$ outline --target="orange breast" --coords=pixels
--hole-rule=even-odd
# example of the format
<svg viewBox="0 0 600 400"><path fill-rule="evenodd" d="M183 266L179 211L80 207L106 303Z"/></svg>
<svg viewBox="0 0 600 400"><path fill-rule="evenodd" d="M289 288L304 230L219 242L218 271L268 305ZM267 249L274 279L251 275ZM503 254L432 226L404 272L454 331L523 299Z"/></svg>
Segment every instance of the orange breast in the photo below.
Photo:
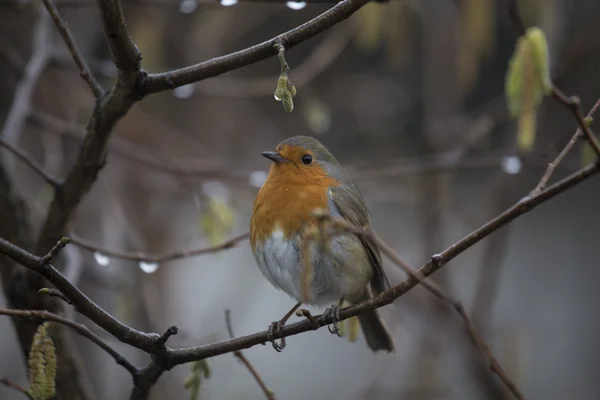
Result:
<svg viewBox="0 0 600 400"><path fill-rule="evenodd" d="M250 240L253 251L257 242L261 242L270 237L276 227L282 230L285 237L289 237L300 230L302 226L311 220L313 211L318 208L328 209L328 198L327 191L329 187L338 185L337 181L326 174L321 167L316 165L310 168L304 168L283 164L273 164L271 168L268 178L259 191L255 200L250 229Z"/></svg>

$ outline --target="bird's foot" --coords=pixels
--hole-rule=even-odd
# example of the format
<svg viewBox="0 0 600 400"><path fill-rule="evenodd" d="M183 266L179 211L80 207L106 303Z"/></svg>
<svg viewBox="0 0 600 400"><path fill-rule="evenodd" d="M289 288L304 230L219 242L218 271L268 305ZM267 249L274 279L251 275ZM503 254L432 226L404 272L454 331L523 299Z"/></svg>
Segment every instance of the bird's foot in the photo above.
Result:
<svg viewBox="0 0 600 400"><path fill-rule="evenodd" d="M280 339L279 344L275 338L275 335L280 332L285 322L280 320L272 323L269 327L268 332L268 339L271 343L273 347L277 352L281 352L286 346L286 342L284 337Z"/></svg>
<svg viewBox="0 0 600 400"><path fill-rule="evenodd" d="M332 306L328 308L325 312L327 316L332 318L332 324L328 325L328 329L331 333L341 337L341 335L339 329L338 324L341 320L340 313L341 309L341 305L332 305Z"/></svg>
<svg viewBox="0 0 600 400"><path fill-rule="evenodd" d="M298 309L296 313L297 316L306 318L315 330L319 328L319 324L315 317L311 314L309 310L305 309Z"/></svg>
<svg viewBox="0 0 600 400"><path fill-rule="evenodd" d="M272 323L269 327L268 332L268 340L272 343L273 347L277 352L281 352L286 346L286 342L285 337L281 337L280 341L278 344L275 338L275 335L280 334L281 330L287 321L301 305L302 303L298 302L281 320Z"/></svg>

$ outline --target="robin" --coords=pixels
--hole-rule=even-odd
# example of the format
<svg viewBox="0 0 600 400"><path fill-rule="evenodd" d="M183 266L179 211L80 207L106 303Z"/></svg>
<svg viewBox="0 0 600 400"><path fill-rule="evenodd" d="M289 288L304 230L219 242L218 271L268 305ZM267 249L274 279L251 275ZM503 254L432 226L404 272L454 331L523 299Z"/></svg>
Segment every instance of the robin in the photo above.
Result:
<svg viewBox="0 0 600 400"><path fill-rule="evenodd" d="M350 223L369 229L370 217L364 198L347 172L327 149L315 138L304 136L294 136L280 143L274 151L266 151L261 154L272 161L268 177L259 191L255 200L250 225L250 243L254 257L263 275L277 288L285 292L298 302L281 320L271 325L269 331L280 328L302 304L301 289L301 240L306 228L317 223L313 213L318 209L324 210L332 216L344 218ZM341 235L332 237L327 251L314 252L312 259L314 275L310 289L310 304L317 306L331 305L326 312L333 313L333 319L339 321L339 309L344 301L351 304L366 300L391 287L383 269L379 250L370 238L356 235ZM381 350L394 352L394 341L377 310L371 310L357 315L368 346L375 352ZM281 346L273 342L273 346L279 351L286 345L283 340Z"/></svg>

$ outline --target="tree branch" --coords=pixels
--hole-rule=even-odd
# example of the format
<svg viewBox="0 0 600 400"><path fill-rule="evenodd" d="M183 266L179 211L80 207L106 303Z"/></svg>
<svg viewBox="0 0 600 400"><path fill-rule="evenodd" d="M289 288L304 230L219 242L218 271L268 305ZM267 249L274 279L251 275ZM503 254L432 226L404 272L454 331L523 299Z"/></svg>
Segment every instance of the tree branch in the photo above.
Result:
<svg viewBox="0 0 600 400"><path fill-rule="evenodd" d="M33 400L32 396L29 393L25 388L18 384L6 378L2 378L1 380L0 378L0 384L2 384L13 389L22 394L28 399Z"/></svg>
<svg viewBox="0 0 600 400"><path fill-rule="evenodd" d="M6 141L0 136L0 147L4 147L4 148L12 153L30 168L38 175L48 184L54 188L59 187L60 181L51 176L47 173L43 169L40 164L31 157Z"/></svg>
<svg viewBox="0 0 600 400"><path fill-rule="evenodd" d="M44 257L38 257L5 240L0 237L0 253L6 255L17 262L41 275L53 284L75 307L78 312L87 317L99 326L123 342L152 354L158 347L156 343L161 335L144 333L136 330L124 324L113 317L101 308L75 286L68 281L55 267L48 263L44 263Z"/></svg>
<svg viewBox="0 0 600 400"><path fill-rule="evenodd" d="M249 238L249 233L246 232L214 246L205 247L189 250L176 251L161 255L153 255L140 252L121 252L103 248L73 235L69 237L72 243L84 249L102 254L114 258L138 262L155 263L160 264L169 261L198 256L217 252L232 248L238 243Z"/></svg>
<svg viewBox="0 0 600 400"><path fill-rule="evenodd" d="M51 246L64 234L67 222L83 197L89 190L106 162L107 145L113 129L118 120L125 115L136 100L136 88L142 76L140 68L141 55L128 33L119 0L100 0L99 5L103 28L112 54L113 60L119 71L117 82L107 95L97 99L96 106L86 128L86 136L74 165L65 179L64 184L57 189L40 234L36 248L36 252L45 252Z"/></svg>
<svg viewBox="0 0 600 400"><path fill-rule="evenodd" d="M343 0L322 14L307 22L291 30L264 42L243 50L219 57L194 65L180 69L163 73L149 74L141 90L142 94L149 94L176 88L188 84L219 75L263 60L277 54L277 50L274 46L278 43L289 49L337 24L351 16L355 12L368 3L371 0Z"/></svg>
<svg viewBox="0 0 600 400"><path fill-rule="evenodd" d="M4 315L16 318L26 319L38 323L46 321L51 321L69 327L84 337L85 337L97 345L113 358L114 358L117 364L123 366L134 377L138 372L137 368L132 364L128 360L100 338L88 329L85 325L77 323L61 316L48 312L49 311L0 309L0 315Z"/></svg>
<svg viewBox="0 0 600 400"><path fill-rule="evenodd" d="M66 24L61 17L58 11L51 0L42 0L43 4L53 20L64 42L68 48L75 63L80 71L80 75L86 82L92 91L95 97L98 98L104 94L104 91L100 85L96 80L85 62L79 50L71 33Z"/></svg>
<svg viewBox="0 0 600 400"><path fill-rule="evenodd" d="M453 259L495 231L543 203L597 174L600 170L600 164L595 163L584 168L564 179L552 185L539 194L526 197L498 216L482 226L441 253L434 255L431 260L416 272L425 277L429 276L444 266ZM177 365L223 354L236 350L241 350L269 341L268 331L264 331L234 339L197 347L172 350L169 366ZM407 280L369 300L346 307L339 312L342 320L355 316L364 311L382 307L389 304L416 286L419 282L411 277ZM287 325L273 335L275 339L295 335L333 323L331 316L327 315L320 315L314 318L318 322L304 321Z"/></svg>
<svg viewBox="0 0 600 400"><path fill-rule="evenodd" d="M233 355L246 367L256 381L259 386L263 392L267 400L276 400L275 394L266 385L260 375L250 362L240 350L233 351ZM235 337L232 326L231 316L231 312L227 309L225 312L225 318L227 330L231 339Z"/></svg>

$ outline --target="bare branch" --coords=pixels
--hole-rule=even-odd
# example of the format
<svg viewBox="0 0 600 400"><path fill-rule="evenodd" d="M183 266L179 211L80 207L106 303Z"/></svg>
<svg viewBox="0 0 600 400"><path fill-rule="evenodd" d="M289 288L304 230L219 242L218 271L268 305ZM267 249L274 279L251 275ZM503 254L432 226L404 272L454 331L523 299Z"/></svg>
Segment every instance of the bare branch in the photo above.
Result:
<svg viewBox="0 0 600 400"><path fill-rule="evenodd" d="M238 243L249 238L249 233L245 233L234 237L218 245L189 250L176 251L161 255L152 255L139 252L121 252L103 248L71 234L70 239L72 243L84 249L95 252L114 258L138 262L155 263L159 264L164 262L213 253L232 248Z"/></svg>
<svg viewBox="0 0 600 400"><path fill-rule="evenodd" d="M526 197L498 216L482 226L441 253L433 256L431 261L420 268L417 272L424 277L430 276L460 254L476 244L495 231L522 215L580 183L594 176L600 172L600 164L595 164L585 167L566 178L552 185L540 194ZM234 351L248 348L269 341L268 331L258 333L199 347L172 350L170 356L170 366L199 360ZM414 278L409 278L403 282L369 300L358 303L342 309L340 313L341 321L355 316L364 311L382 307L389 304L415 287L420 282ZM331 315L318 315L313 322L307 320L292 324L285 325L273 335L275 339L295 335L333 323Z"/></svg>
<svg viewBox="0 0 600 400"><path fill-rule="evenodd" d="M18 384L6 378L2 378L1 380L0 378L0 383L17 391L24 395L27 399L33 400L32 396L29 393L25 388Z"/></svg>
<svg viewBox="0 0 600 400"><path fill-rule="evenodd" d="M260 375L250 362L240 350L233 351L235 357L239 359L242 364L246 367L256 381L259 386L268 400L276 400L274 392L267 387ZM231 313L228 308L225 312L225 316L226 326L230 337L232 340L235 336L233 332L231 317Z"/></svg>
<svg viewBox="0 0 600 400"><path fill-rule="evenodd" d="M571 150L577 141L582 137L582 133L581 128L577 128L577 130L563 149L551 163L549 163L546 171L540 180L533 192L534 193L538 193L545 189L546 185L556 169ZM592 117L600 106L600 98L597 101L589 112L586 118Z"/></svg>
<svg viewBox="0 0 600 400"><path fill-rule="evenodd" d="M143 94L154 93L171 89L212 77L217 76L241 67L246 66L276 55L279 51L274 47L278 42L287 49L291 48L346 19L370 1L368 0L343 0L325 12L313 19L289 31L264 42L240 51L216 58L194 65L180 69L163 73L149 74L145 83L141 89Z"/></svg>
<svg viewBox="0 0 600 400"><path fill-rule="evenodd" d="M85 62L79 50L71 33L63 19L62 19L53 3L49 0L41 0L54 22L64 42L68 48L75 63L79 69L81 77L85 80L96 98L101 97L104 93L104 91L100 85L96 80Z"/></svg>
<svg viewBox="0 0 600 400"><path fill-rule="evenodd" d="M89 190L106 162L107 146L113 129L118 120L126 114L137 98L136 89L142 76L140 68L141 55L128 33L119 0L100 0L99 3L103 28L115 63L119 70L117 82L107 95L97 99L96 106L86 128L86 137L77 157L74 165L65 179L64 184L57 189L38 239L36 248L38 252L44 252L64 234L67 222L83 197Z"/></svg>
<svg viewBox="0 0 600 400"><path fill-rule="evenodd" d="M491 350L477 329L474 323L459 300L453 298L445 293L434 283L416 271L392 249L389 245L373 232L351 224L345 220L340 218L333 218L327 215L321 215L319 219L330 221L337 233L350 232L358 235L371 237L383 254L389 258L394 264L398 266L409 275L409 277L422 285L435 296L455 309L466 325L469 336L482 355L488 359L491 371L497 374L506 386L518 400L524 400L524 396L519 390L514 383L506 374L491 351Z"/></svg>
<svg viewBox="0 0 600 400"><path fill-rule="evenodd" d="M308 57L293 69L294 86L298 89L308 84L333 64L347 47L354 32L352 25L338 24L312 51ZM198 87L199 91L204 94L217 96L240 97L259 97L273 95L273 82L277 80L277 76L250 79L231 77L203 81Z"/></svg>
<svg viewBox="0 0 600 400"><path fill-rule="evenodd" d="M55 267L48 263L44 263L44 258L36 256L5 240L0 237L0 253L5 255L17 262L41 275L53 284L75 307L78 312L87 317L99 326L120 340L135 347L152 354L157 348L156 341L161 335L144 333L136 330L124 324L113 317L101 308L75 286L68 281Z"/></svg>
<svg viewBox="0 0 600 400"><path fill-rule="evenodd" d="M4 148L12 153L29 167L37 174L48 184L54 188L59 187L60 183L58 180L46 173L42 167L31 157L6 141L0 136L0 146Z"/></svg>
<svg viewBox="0 0 600 400"><path fill-rule="evenodd" d="M66 318L43 310L22 310L0 309L0 315L4 315L12 317L30 320L36 323L47 321L51 321L69 327L84 337L96 344L113 358L114 358L117 364L123 366L132 376L136 375L138 371L136 367L131 364L128 360L86 327L85 325L77 323Z"/></svg>

